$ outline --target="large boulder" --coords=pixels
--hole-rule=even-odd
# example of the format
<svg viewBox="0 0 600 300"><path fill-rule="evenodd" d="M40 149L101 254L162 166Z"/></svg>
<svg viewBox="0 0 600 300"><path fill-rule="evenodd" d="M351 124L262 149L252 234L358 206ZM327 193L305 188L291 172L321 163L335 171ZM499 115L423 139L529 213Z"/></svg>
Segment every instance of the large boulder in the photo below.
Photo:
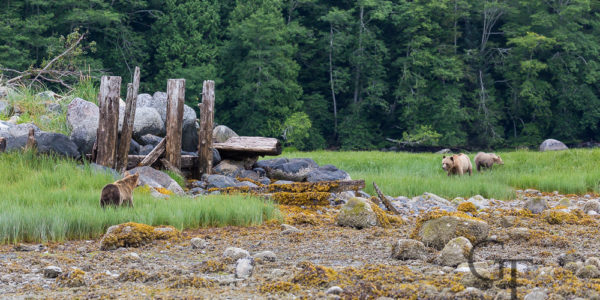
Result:
<svg viewBox="0 0 600 300"><path fill-rule="evenodd" d="M160 136L165 136L165 125L156 109L149 107L137 107L136 110L134 124L133 136L138 140L144 135L149 134Z"/></svg>
<svg viewBox="0 0 600 300"><path fill-rule="evenodd" d="M433 247L439 250L443 248L447 242L457 237L464 236L472 242L478 242L487 238L489 230L489 225L485 221L467 216L453 215L443 215L438 217L433 217L429 219L425 218L425 221L420 221L417 228L416 237L424 243L425 245Z"/></svg>
<svg viewBox="0 0 600 300"><path fill-rule="evenodd" d="M236 137L238 136L233 130L228 127L224 125L217 125L213 130L213 142L218 143L222 143L226 141L231 137Z"/></svg>
<svg viewBox="0 0 600 300"><path fill-rule="evenodd" d="M164 138L159 137L155 135L149 134L148 134L141 136L139 139L140 144L143 145L150 145L155 146L159 144L162 140Z"/></svg>
<svg viewBox="0 0 600 300"><path fill-rule="evenodd" d="M373 210L368 199L357 197L353 198L349 199L347 203L343 205L340 211L336 217L336 221L339 226L346 226L355 228L360 229L365 228L372 227L377 225L377 215Z"/></svg>
<svg viewBox="0 0 600 300"><path fill-rule="evenodd" d="M346 171L340 170L336 167L332 165L325 165L314 169L307 174L306 181L311 182L327 181L344 180L351 180L350 176Z"/></svg>
<svg viewBox="0 0 600 300"><path fill-rule="evenodd" d="M35 133L35 138L37 142L37 149L38 153L47 154L54 154L71 158L78 159L80 156L77 145L71 141L68 137L63 134L39 131ZM24 148L27 144L28 136L26 133L18 136L11 136L7 138L7 150L16 150Z"/></svg>
<svg viewBox="0 0 600 300"><path fill-rule="evenodd" d="M199 126L197 122L197 118L196 113L190 106L184 105L184 109L182 129L182 150L187 151L197 151L198 145L198 130Z"/></svg>
<svg viewBox="0 0 600 300"><path fill-rule="evenodd" d="M12 136L16 137L24 135L28 135L30 129L32 129L36 132L40 132L40 129L33 123L22 123L13 126L8 129L8 133Z"/></svg>
<svg viewBox="0 0 600 300"><path fill-rule="evenodd" d="M539 150L542 151L553 151L564 150L568 150L568 148L565 144L560 141L553 139L548 139L544 141L540 144Z"/></svg>
<svg viewBox="0 0 600 300"><path fill-rule="evenodd" d="M130 222L112 226L110 226L100 242L100 250L113 250L122 247L139 247L149 243L155 240L177 240L181 239L181 233L171 226L163 226L155 227L144 224Z"/></svg>
<svg viewBox="0 0 600 300"><path fill-rule="evenodd" d="M78 146L78 151L84 154L91 153L96 138L99 116L99 108L93 103L79 98L75 98L69 103L67 110L67 124L71 130L70 138Z"/></svg>
<svg viewBox="0 0 600 300"><path fill-rule="evenodd" d="M129 171L132 174L139 173L139 185L147 185L153 188L163 188L168 190L178 195L186 194L180 185L167 174L147 166L135 168Z"/></svg>

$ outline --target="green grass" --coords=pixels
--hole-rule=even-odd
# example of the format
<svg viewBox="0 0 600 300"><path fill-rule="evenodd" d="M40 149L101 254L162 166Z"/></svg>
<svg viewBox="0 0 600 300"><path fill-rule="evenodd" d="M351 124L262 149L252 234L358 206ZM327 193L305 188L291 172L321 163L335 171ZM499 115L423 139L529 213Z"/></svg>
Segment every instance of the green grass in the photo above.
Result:
<svg viewBox="0 0 600 300"><path fill-rule="evenodd" d="M134 208L109 208L104 210L99 207L100 191L104 185L114 181L110 174L96 173L87 166L80 166L76 162L49 157L40 157L32 153L11 152L0 154L0 242L5 243L24 241L59 241L67 239L81 239L96 238L102 235L109 226L130 221L154 225L172 225L179 229L212 226L236 225L243 226L259 224L266 220L281 218L279 212L274 204L257 198L241 196L215 196L193 199L173 196L169 199L156 199L151 197L147 189L137 188L134 194Z"/></svg>
<svg viewBox="0 0 600 300"><path fill-rule="evenodd" d="M331 152L327 151L305 152L286 152L281 156L290 157L311 157L320 165L331 164L350 173L352 179L365 179L367 193L374 194L372 182L376 182L385 194L395 196L414 196L429 192L448 198L461 197L468 197L479 194L487 198L504 199L514 199L516 189L533 188L548 192L557 191L567 194L581 194L599 191L600 169L597 165L600 160L600 149L574 149L574 150L551 152L522 151L498 153L506 163L502 166L494 166L493 170L479 173L474 170L473 176L457 176L447 177L441 166L442 155L434 154L420 154L397 152ZM469 154L473 165L474 153Z"/></svg>

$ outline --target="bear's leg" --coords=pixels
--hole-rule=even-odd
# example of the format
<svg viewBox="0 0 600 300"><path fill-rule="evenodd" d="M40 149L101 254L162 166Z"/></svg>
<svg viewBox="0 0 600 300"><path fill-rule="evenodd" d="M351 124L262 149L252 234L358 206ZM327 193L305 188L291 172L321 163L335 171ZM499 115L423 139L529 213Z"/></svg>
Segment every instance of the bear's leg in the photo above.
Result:
<svg viewBox="0 0 600 300"><path fill-rule="evenodd" d="M476 164L477 170L479 172L481 172L481 164L479 162Z"/></svg>
<svg viewBox="0 0 600 300"><path fill-rule="evenodd" d="M472 166L469 166L468 170L469 174L469 176L472 176Z"/></svg>

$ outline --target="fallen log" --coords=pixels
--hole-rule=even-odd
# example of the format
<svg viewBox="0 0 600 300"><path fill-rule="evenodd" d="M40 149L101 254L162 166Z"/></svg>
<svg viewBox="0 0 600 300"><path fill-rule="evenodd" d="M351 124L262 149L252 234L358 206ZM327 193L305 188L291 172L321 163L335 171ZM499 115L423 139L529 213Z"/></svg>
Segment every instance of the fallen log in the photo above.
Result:
<svg viewBox="0 0 600 300"><path fill-rule="evenodd" d="M147 166L151 165L165 152L166 146L166 142L167 138L163 138L159 144L139 163L139 166Z"/></svg>
<svg viewBox="0 0 600 300"><path fill-rule="evenodd" d="M375 190L379 197L379 198L384 205L385 205L388 210L388 211L392 212L397 215L400 215L400 213L391 203L387 198L381 191L375 182L373 182L373 185Z"/></svg>
<svg viewBox="0 0 600 300"><path fill-rule="evenodd" d="M232 137L223 143L214 143L212 147L218 150L222 158L241 159L241 158L257 156L266 156L264 155L275 156L280 155L282 151L281 143L276 138L256 137L251 137L243 136L241 137Z"/></svg>

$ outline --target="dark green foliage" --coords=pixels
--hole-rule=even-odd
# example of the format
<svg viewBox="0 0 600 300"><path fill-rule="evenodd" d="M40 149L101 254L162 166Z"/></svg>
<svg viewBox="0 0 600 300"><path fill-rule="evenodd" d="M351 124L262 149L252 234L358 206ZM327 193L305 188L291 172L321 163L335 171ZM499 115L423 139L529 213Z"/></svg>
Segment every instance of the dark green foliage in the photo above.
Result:
<svg viewBox="0 0 600 300"><path fill-rule="evenodd" d="M165 90L167 78L186 78L186 100L193 108L201 97L202 82L208 78L217 81L215 122L228 125L242 135L261 135L285 138L293 115L307 114L310 126L286 143L301 150L329 147L347 149L372 149L392 145L386 138L401 140L425 128L440 135L436 145L476 148L536 145L546 138L556 138L568 143L600 140L600 103L599 94L600 58L600 3L596 0L560 1L484 0L480 1L450 0L429 1L425 0L260 0L256 1L226 0L118 0L114 1L94 0L10 0L0 4L0 67L5 78L16 76L7 69L21 70L40 68L65 48L65 39L76 30L87 35L83 52L77 56L76 66L123 76L127 82L135 65L142 66L142 92ZM61 88L58 84L48 83L48 88Z"/></svg>

